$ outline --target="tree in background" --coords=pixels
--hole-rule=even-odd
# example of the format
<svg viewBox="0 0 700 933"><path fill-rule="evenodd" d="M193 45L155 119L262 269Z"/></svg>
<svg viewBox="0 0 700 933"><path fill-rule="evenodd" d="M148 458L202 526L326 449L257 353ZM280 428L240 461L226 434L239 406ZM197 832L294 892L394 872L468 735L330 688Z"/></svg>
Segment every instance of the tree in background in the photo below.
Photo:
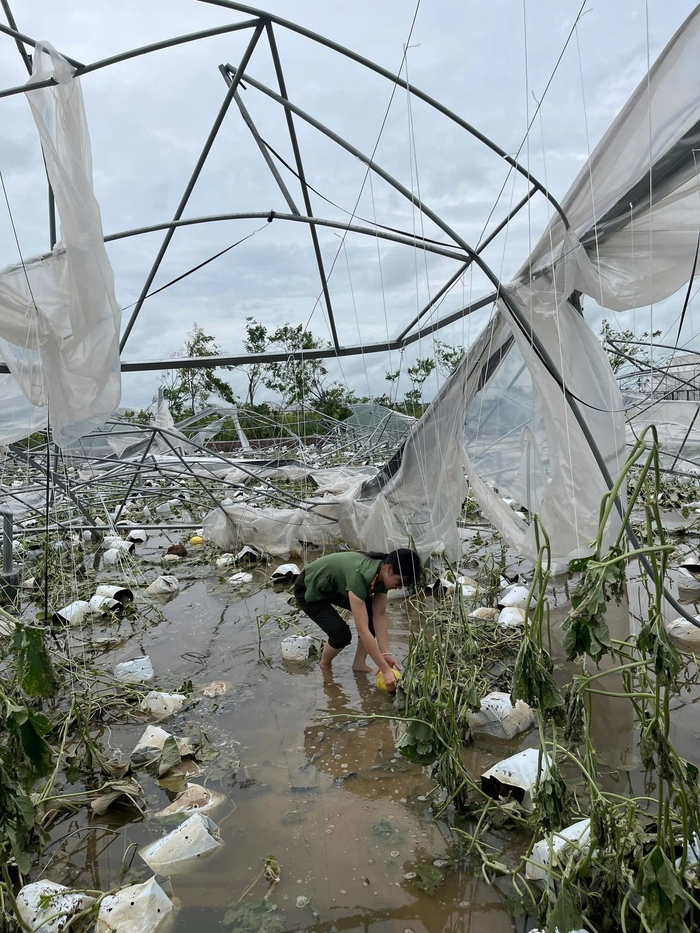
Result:
<svg viewBox="0 0 700 933"><path fill-rule="evenodd" d="M466 354L466 348L463 346L453 346L437 339L434 342L435 356L435 360L438 371L443 378L448 378L457 368L460 365Z"/></svg>
<svg viewBox="0 0 700 933"><path fill-rule="evenodd" d="M243 342L243 346L247 353L263 353L268 349L270 340L267 329L264 325L256 322L254 318L249 316L246 320L246 336ZM248 386L246 404L252 408L255 404L254 400L256 390L263 381L265 373L265 363L253 363L241 367L245 370Z"/></svg>
<svg viewBox="0 0 700 933"><path fill-rule="evenodd" d="M237 402L232 388L225 380L216 375L217 366L206 368L183 368L167 372L161 379L160 384L163 388L163 396L168 403L173 417L176 421L188 417L205 408L210 398L216 396L232 406ZM213 336L207 334L195 323L187 335L184 346L173 355L179 358L193 358L219 355L221 351ZM225 366L218 369L233 370L233 366Z"/></svg>
<svg viewBox="0 0 700 933"><path fill-rule="evenodd" d="M655 330L651 336L647 330L639 336L632 329L620 330L612 326L608 320L603 319L599 336L608 356L612 370L616 376L621 373L619 381L621 390L636 391L645 391L650 384L650 370L652 359L650 342L661 336L662 330ZM622 372L625 366L629 372Z"/></svg>

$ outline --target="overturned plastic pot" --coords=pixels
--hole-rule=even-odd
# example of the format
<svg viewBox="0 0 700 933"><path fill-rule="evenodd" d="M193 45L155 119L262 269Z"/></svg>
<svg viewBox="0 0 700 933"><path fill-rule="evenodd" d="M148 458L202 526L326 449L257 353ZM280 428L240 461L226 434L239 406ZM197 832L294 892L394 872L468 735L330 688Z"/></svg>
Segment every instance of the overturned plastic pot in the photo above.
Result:
<svg viewBox="0 0 700 933"><path fill-rule="evenodd" d="M95 595L113 599L122 603L133 601L133 593L130 588L123 586L104 584L99 584L96 589Z"/></svg>
<svg viewBox="0 0 700 933"><path fill-rule="evenodd" d="M183 822L180 826L162 838L139 850L139 855L154 872L173 876L188 872L220 850L224 845L217 825L207 815L196 813Z"/></svg>
<svg viewBox="0 0 700 933"><path fill-rule="evenodd" d="M295 661L307 661L313 650L315 653L314 639L310 636L303 636L293 635L285 638L281 643L282 656L284 660Z"/></svg>
<svg viewBox="0 0 700 933"><path fill-rule="evenodd" d="M536 748L529 748L501 761L481 775L481 787L486 794L494 799L512 797L528 810L533 810L533 793L539 778L543 776L550 764L549 757Z"/></svg>
<svg viewBox="0 0 700 933"><path fill-rule="evenodd" d="M271 575L271 579L273 583L292 583L300 574L300 569L295 563L287 563L281 565L275 569Z"/></svg>
<svg viewBox="0 0 700 933"><path fill-rule="evenodd" d="M77 600L54 612L52 620L55 624L80 624L90 610L90 605L88 601L82 600Z"/></svg>

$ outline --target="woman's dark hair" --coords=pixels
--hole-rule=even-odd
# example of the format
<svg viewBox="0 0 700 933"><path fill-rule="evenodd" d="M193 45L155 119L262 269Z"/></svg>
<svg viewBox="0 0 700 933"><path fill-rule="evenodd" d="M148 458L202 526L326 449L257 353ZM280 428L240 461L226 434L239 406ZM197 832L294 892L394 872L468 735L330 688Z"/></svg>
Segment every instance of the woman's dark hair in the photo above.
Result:
<svg viewBox="0 0 700 933"><path fill-rule="evenodd" d="M362 552L368 558L381 561L392 566L393 570L400 576L405 586L415 585L419 581L422 571L422 565L418 554L409 548L399 548L387 553L374 551Z"/></svg>
<svg viewBox="0 0 700 933"><path fill-rule="evenodd" d="M401 576L402 582L405 586L415 585L419 581L422 571L422 567L420 559L417 553L410 549L406 548L398 548L385 555L383 559L385 563L390 564L396 573Z"/></svg>

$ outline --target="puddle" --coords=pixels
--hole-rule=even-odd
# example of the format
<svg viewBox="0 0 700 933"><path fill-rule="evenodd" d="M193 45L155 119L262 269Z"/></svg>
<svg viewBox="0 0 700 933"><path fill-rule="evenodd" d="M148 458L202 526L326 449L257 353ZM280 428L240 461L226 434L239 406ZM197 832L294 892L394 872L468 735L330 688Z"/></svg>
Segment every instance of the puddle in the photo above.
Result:
<svg viewBox="0 0 700 933"><path fill-rule="evenodd" d="M257 918L258 926L238 923L237 930L381 931L385 933L436 933L445 929L494 933L531 928L510 915L507 898L469 863L459 861L449 820L432 817L429 796L434 787L427 770L404 760L395 752L395 726L389 719L368 721L362 717L392 714L391 698L375 688L372 677L351 672L351 650L336 660L333 677L325 680L315 662L283 662L279 643L291 630L277 625L297 618L288 603L290 588L260 588L267 575L260 569L241 599L214 567L184 562L173 569L183 585L177 597L159 604L157 623L121 622L118 632L93 625L93 641L109 633L113 647L97 659L100 668L148 654L156 672L155 687L176 691L189 681L197 704L165 720L162 726L178 737L203 738L218 756L204 763L200 782L225 795L227 801L215 815L225 847L195 871L172 878L173 895L180 908L175 933L220 931L227 911L259 873L267 856L275 856L281 868L281 880L268 899L275 910ZM42 864L51 879L71 886L107 889L117 881L124 856L131 865L130 881L146 880L151 874L134 851L169 831L153 815L173 797L140 770L148 811L141 821L115 811L88 821L85 808L55 824ZM644 778L632 753L636 742L628 703L600 697L592 720L606 787L624 794L643 792ZM507 755L538 743L533 731L508 742L481 735L464 753L468 768L476 775ZM678 701L672 737L681 753L698 765L696 688ZM144 730L144 724L105 717L101 741L129 753ZM391 642L400 657L405 657L411 622L404 601L390 601L388 612ZM623 635L628 624L628 608L611 606L609 620L614 635ZM562 582L552 614L553 629L565 614L566 588ZM201 690L216 680L226 685L225 694L204 698ZM502 836L499 845L518 847L518 835ZM268 888L262 881L247 901L258 901ZM561 665L557 675L565 682L570 672ZM554 639L555 657L563 656Z"/></svg>

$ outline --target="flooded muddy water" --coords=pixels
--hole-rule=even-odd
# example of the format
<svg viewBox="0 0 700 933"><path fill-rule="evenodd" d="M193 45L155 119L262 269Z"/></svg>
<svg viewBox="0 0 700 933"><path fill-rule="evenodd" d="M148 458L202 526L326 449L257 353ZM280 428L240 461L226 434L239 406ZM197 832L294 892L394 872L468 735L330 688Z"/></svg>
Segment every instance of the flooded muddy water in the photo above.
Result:
<svg viewBox="0 0 700 933"><path fill-rule="evenodd" d="M266 914L263 930L369 931L431 933L446 930L498 933L531 928L535 923L511 916L507 898L458 852L450 817L435 819L429 802L434 786L428 770L403 760L395 750L395 727L390 719L367 720L362 717L392 716L392 698L376 689L371 675L352 673L350 649L336 660L333 676L325 680L316 662L286 662L281 658L280 641L293 630L282 631L277 621L293 618L289 588L268 589L264 574L257 572L251 585L237 593L212 566L190 568L187 561L174 568L183 586L178 596L163 605L159 624L121 623L119 646L95 660L102 669L147 653L156 673L154 686L173 691L191 680L191 704L161 724L172 734L204 740L210 753L199 782L224 793L226 801L213 815L226 846L195 871L172 878L172 893L180 908L175 927L177 933L220 931L228 910L257 876L267 855L277 858L282 878L268 898L276 911ZM173 797L140 770L148 807L146 819L127 823L112 812L87 824L84 809L55 825L43 862L44 875L61 883L105 890L116 882L124 859L130 867L129 880L144 880L152 874L133 850L160 837L168 830L152 815ZM635 765L635 737L627 703L602 698L593 721L606 782L620 793L642 792L644 782ZM464 754L474 775L523 747L538 744L535 733L507 742L481 736ZM681 752L699 765L697 691L683 697L674 716L675 739ZM144 720L105 721L100 741L129 755L146 726ZM389 601L390 642L400 658L405 656L411 622L403 600ZM445 880L431 893L425 890L425 868L439 866ZM224 681L227 693L209 700L201 690L213 681ZM246 899L258 902L268 889L262 880ZM567 595L563 587L552 624L562 616ZM624 630L628 616L623 605L617 623ZM310 622L309 633L321 635Z"/></svg>

